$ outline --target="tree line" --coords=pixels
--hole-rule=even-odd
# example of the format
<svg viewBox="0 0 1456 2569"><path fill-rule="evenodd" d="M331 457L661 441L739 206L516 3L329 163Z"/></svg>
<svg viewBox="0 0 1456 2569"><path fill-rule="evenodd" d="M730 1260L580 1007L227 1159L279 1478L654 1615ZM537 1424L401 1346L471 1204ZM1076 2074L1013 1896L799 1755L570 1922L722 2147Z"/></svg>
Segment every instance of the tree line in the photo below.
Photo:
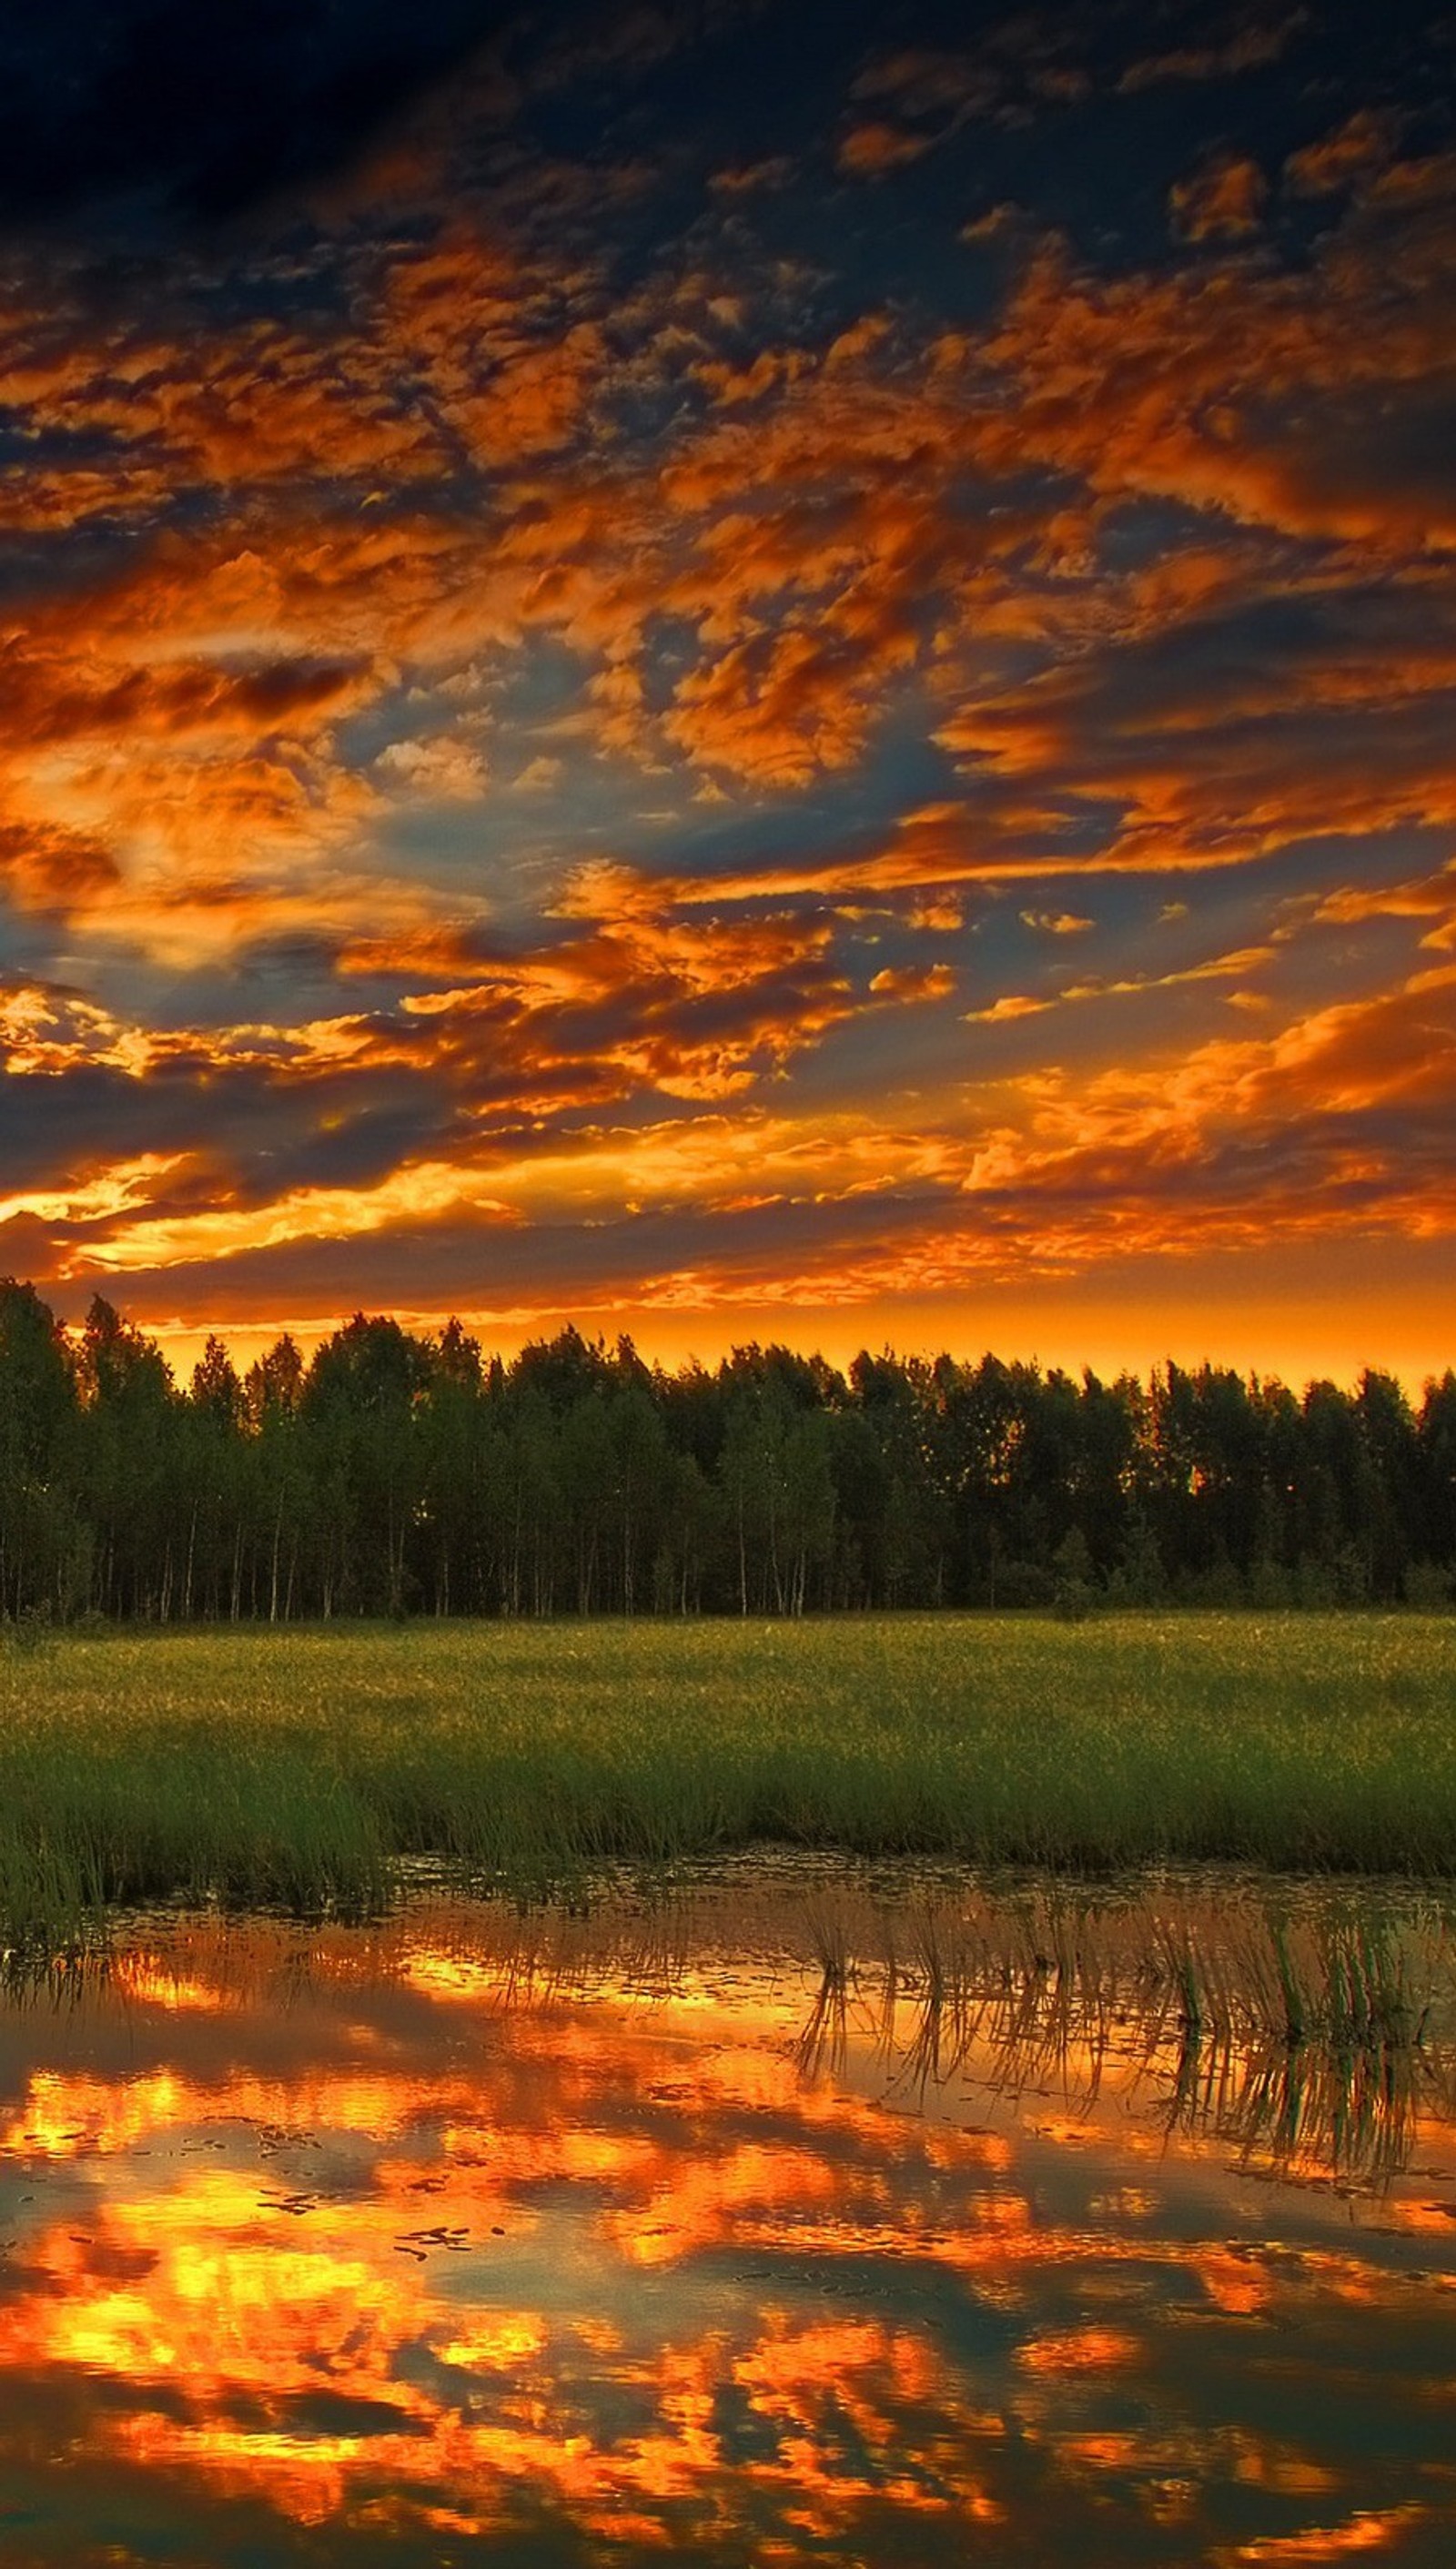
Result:
<svg viewBox="0 0 1456 2569"><path fill-rule="evenodd" d="M834 1609L1151 1605L1450 1604L1456 1591L1456 1372L1429 1382L1418 1405L1389 1373L1366 1371L1352 1391L1321 1379L1302 1390L1209 1364L1104 1380L1031 1363L861 1353L845 1371L781 1345L743 1345L716 1366L649 1367L625 1337L609 1347L568 1328L503 1362L454 1321L423 1337L387 1317L358 1314L305 1357L287 1334L241 1373L215 1336L182 1387L157 1344L101 1297L73 1332L27 1284L0 1282L0 1619L280 1622L376 1615L799 1614Z"/></svg>

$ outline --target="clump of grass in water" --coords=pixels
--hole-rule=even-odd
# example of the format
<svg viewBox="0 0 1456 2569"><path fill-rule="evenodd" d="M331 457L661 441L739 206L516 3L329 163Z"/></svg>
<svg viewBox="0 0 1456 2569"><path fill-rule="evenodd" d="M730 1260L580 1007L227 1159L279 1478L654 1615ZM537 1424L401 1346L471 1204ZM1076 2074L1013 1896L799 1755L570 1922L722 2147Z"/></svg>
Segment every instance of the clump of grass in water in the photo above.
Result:
<svg viewBox="0 0 1456 2569"><path fill-rule="evenodd" d="M1168 2130L1213 2130L1246 2150L1341 2177L1378 2181L1406 2164L1422 2101L1456 2116L1456 2045L1449 2024L1440 2043L1426 2044L1435 2009L1456 1999L1456 1966L1447 1926L1318 1905L1292 1920L1267 1901L1103 1907L1066 1889L918 1930L909 1972L898 1954L881 1979L880 2049L898 2053L917 2093L977 2071L1011 2093L1057 2081L1094 2101L1107 2062L1133 2056L1166 2081ZM909 2036L898 2035L896 2013L908 1998L912 2013ZM856 1986L870 1988L871 1974L855 1966Z"/></svg>

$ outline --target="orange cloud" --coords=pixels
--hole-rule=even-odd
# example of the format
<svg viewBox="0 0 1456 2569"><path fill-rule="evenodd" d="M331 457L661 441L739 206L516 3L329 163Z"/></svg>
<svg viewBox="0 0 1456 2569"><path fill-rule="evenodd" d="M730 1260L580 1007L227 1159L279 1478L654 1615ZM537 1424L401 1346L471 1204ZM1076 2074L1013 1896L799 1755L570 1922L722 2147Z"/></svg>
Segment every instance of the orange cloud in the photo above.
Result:
<svg viewBox="0 0 1456 2569"><path fill-rule="evenodd" d="M761 189L775 189L787 184L793 174L793 165L787 156L771 156L765 159L745 164L729 165L714 174L708 183L713 189L730 196L755 192Z"/></svg>
<svg viewBox="0 0 1456 2569"><path fill-rule="evenodd" d="M983 1009L967 1012L967 1022L997 1024L1043 1013L1056 1003L1050 998L1040 998L1025 994L1005 994Z"/></svg>
<svg viewBox="0 0 1456 2569"><path fill-rule="evenodd" d="M1366 108L1357 111L1325 136L1289 156L1284 165L1284 182L1294 193L1314 197L1336 192L1358 183L1391 160L1398 140L1399 123L1390 113Z"/></svg>
<svg viewBox="0 0 1456 2569"><path fill-rule="evenodd" d="M484 546L447 522L314 524L285 556L173 551L167 573L168 631L216 631L217 614L283 638L299 692L292 719L319 725L328 666L358 670L401 650L441 658L547 628L606 658L590 697L603 743L649 761L665 747L713 770L790 792L862 756L892 688L910 680L934 642L948 687L965 646L960 632L1030 634L1055 650L1115 612L1169 628L1248 581L1251 565L1206 545L1110 590L1095 560L1096 507L1113 494L1176 497L1244 520L1369 536L1378 505L1389 544L1409 542L1417 503L1389 488L1339 500L1274 443L1211 434L1281 379L1321 393L1434 365L1438 336L1378 289L1375 247L1351 231L1325 253L1325 317L1291 280L1181 280L1097 288L1043 257L978 350L946 339L914 386L895 374L883 323L841 333L818 366L805 351L759 351L734 397L771 396L771 415L748 434L686 430L653 486L619 473L590 489L576 477L513 489ZM384 269L378 323L349 353L354 367L423 366L435 388L435 409L483 458L520 465L575 431L609 361L588 314L555 305L531 266L467 228ZM154 637L165 597L119 596L104 615L110 667L78 698L69 669L35 711L35 739L82 720L264 725L282 707L248 703L242 676L205 665L164 673L138 657L138 616ZM1088 476L1094 511L1046 520L969 521L950 508L956 476L1007 473L1027 455ZM652 712L642 666L651 614L666 609L694 622L704 650ZM265 350L249 346L264 414L282 397ZM925 601L953 586L961 602L934 638ZM1034 539L1053 576L1027 580L1025 546ZM676 526L654 508L659 488L671 499Z"/></svg>
<svg viewBox="0 0 1456 2569"><path fill-rule="evenodd" d="M870 985L873 996L908 1001L937 1000L951 994L955 986L955 974L951 967L941 962L927 965L887 966L873 976Z"/></svg>
<svg viewBox="0 0 1456 2569"><path fill-rule="evenodd" d="M1179 48L1160 55L1139 58L1123 72L1118 86L1128 94L1169 82L1222 80L1276 62L1310 21L1310 13L1301 6L1273 21L1254 19L1222 43Z"/></svg>
<svg viewBox="0 0 1456 2569"><path fill-rule="evenodd" d="M838 167L845 175L857 178L880 178L918 159L929 147L930 138L877 119L853 126L840 141L837 154Z"/></svg>
<svg viewBox="0 0 1456 2569"><path fill-rule="evenodd" d="M1430 918L1434 922L1422 939L1422 945L1440 950L1456 946L1456 858L1434 874L1383 886L1345 886L1322 896L1312 915L1318 922L1349 924L1381 918Z"/></svg>
<svg viewBox="0 0 1456 2569"><path fill-rule="evenodd" d="M1169 200L1173 228L1180 238L1195 243L1244 239L1257 231L1268 195L1268 184L1259 166L1248 158L1222 161L1173 185Z"/></svg>

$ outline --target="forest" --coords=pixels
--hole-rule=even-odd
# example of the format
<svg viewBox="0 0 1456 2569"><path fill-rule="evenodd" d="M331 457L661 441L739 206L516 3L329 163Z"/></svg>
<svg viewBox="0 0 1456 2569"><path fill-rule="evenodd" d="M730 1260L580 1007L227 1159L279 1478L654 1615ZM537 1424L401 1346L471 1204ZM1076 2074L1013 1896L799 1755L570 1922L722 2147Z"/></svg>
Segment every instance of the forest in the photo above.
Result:
<svg viewBox="0 0 1456 2569"><path fill-rule="evenodd" d="M625 1337L610 1346L568 1328L503 1362L453 1321L431 1336L361 1312L305 1356L287 1335L241 1373L215 1336L182 1387L157 1344L102 1298L69 1330L28 1283L0 1283L0 1614L10 1632L85 1621L285 1623L369 1616L781 1615L907 1607L1041 1608L1078 1616L1100 1606L1450 1606L1456 1593L1456 1372L1429 1382L1417 1404L1391 1374L1367 1370L1352 1390L1315 1380L1301 1390L1209 1364L1104 1380L1031 1363L860 1353L846 1371L778 1344L741 1346L715 1367L647 1365Z"/></svg>

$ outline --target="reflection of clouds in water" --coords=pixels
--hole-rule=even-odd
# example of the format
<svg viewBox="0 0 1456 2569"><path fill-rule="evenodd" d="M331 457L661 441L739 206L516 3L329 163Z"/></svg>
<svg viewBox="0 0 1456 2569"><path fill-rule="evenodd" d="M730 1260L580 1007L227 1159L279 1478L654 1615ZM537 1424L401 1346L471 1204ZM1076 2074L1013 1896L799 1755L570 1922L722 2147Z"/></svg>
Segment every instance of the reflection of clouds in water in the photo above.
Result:
<svg viewBox="0 0 1456 2569"><path fill-rule="evenodd" d="M1093 2062L1085 2030L1024 2064L1020 2099L1006 2093L1004 2028L959 2018L942 2089L907 2091L908 2037L887 2036L883 1985L847 1971L835 2074L807 2065L797 2043L820 1981L812 1944L759 1961L684 1952L662 1921L513 1932L512 1921L423 1914L367 1937L325 1930L301 1974L288 1931L178 1931L64 2013L15 2013L0 2030L0 2348L3 2481L36 2494L38 2526L59 2520L61 2471L32 2457L79 2414L88 2456L195 2538L201 2511L264 2504L283 2541L427 2543L477 2535L515 2546L542 2516L594 2542L806 2560L829 2543L872 2557L957 2560L982 2525L1010 2559L1048 2557L1073 2540L1093 2559L1324 2558L1354 2544L1416 2559L1450 2517L1431 2391L1451 2303L1418 2268L1453 2200L1434 2205L1429 2155L1452 2149L1452 2123L1426 2116L1420 2178L1386 2185L1375 2220L1307 2185L1282 2201L1226 2162L1216 2122L1164 2147L1168 2084L1127 2039ZM1411 2416L1396 2484L1389 2421L1403 2399Z"/></svg>

